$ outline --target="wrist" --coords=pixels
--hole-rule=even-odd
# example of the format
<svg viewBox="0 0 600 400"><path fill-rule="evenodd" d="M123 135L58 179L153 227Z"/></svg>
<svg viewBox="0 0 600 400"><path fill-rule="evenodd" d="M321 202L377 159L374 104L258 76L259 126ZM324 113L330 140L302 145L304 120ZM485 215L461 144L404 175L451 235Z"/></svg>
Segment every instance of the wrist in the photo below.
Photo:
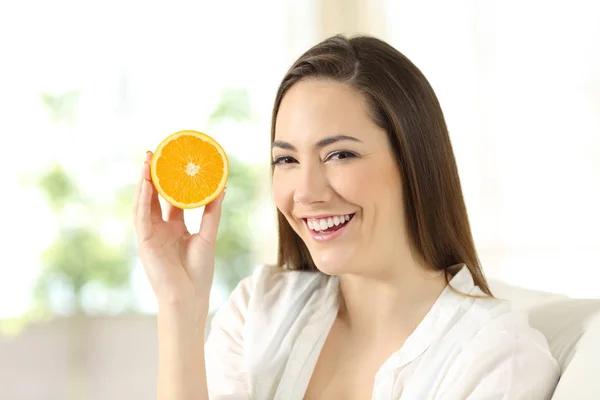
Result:
<svg viewBox="0 0 600 400"><path fill-rule="evenodd" d="M190 331L190 330L195 328L200 329L204 329L207 320L208 308L196 306L192 307L180 305L166 304L159 304L158 308L157 319L159 326L165 328Z"/></svg>
<svg viewBox="0 0 600 400"><path fill-rule="evenodd" d="M177 296L159 297L158 300L158 313L180 318L182 318L193 315L204 316L204 317L208 314L209 304L208 298L204 299L196 296L191 296L175 295Z"/></svg>

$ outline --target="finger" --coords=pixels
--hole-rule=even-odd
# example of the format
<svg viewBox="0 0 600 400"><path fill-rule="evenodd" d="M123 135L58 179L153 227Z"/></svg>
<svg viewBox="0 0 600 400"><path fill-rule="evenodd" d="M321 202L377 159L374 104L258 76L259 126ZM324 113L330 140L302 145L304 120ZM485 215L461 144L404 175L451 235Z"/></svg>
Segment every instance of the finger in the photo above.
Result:
<svg viewBox="0 0 600 400"><path fill-rule="evenodd" d="M151 191L151 198L150 202L151 208L151 217L153 222L159 222L163 220L161 206L158 197L158 193L153 183L151 176L150 168L151 162L153 156L152 152L148 151L144 169L143 173L144 179L150 183Z"/></svg>
<svg viewBox="0 0 600 400"><path fill-rule="evenodd" d="M145 240L149 238L151 234L153 224L155 224L162 221L162 211L157 192L151 180L146 178L149 174L149 166L146 161L143 174L144 174L141 193L138 208L136 220L136 227L140 240Z"/></svg>
<svg viewBox="0 0 600 400"><path fill-rule="evenodd" d="M183 209L179 208L167 203L166 208L166 220L170 222L175 221L185 222L184 221L184 213Z"/></svg>
<svg viewBox="0 0 600 400"><path fill-rule="evenodd" d="M132 213L135 221L136 219L138 208L140 198L142 190L144 179L144 170L145 166L144 165L140 171L141 172L139 177L137 186L134 198L132 205Z"/></svg>
<svg viewBox="0 0 600 400"><path fill-rule="evenodd" d="M199 234L205 241L214 245L215 244L222 211L222 204L227 188L213 201L205 206L204 212L202 218Z"/></svg>
<svg viewBox="0 0 600 400"><path fill-rule="evenodd" d="M136 217L140 197L142 189L143 181L145 174L145 165L142 166L142 167L140 176L138 182L134 199L132 206L132 211L134 218L134 222ZM150 151L146 151L146 162L151 162L152 154Z"/></svg>
<svg viewBox="0 0 600 400"><path fill-rule="evenodd" d="M142 186L136 218L136 230L139 242L143 242L150 238L152 231L151 204L152 189L149 181L145 179L142 179Z"/></svg>

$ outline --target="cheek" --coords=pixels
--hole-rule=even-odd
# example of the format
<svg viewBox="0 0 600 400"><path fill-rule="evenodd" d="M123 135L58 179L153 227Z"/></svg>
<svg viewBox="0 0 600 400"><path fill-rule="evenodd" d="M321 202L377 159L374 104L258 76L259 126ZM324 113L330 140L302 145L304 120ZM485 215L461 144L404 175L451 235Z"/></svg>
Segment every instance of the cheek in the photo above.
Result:
<svg viewBox="0 0 600 400"><path fill-rule="evenodd" d="M359 205L364 205L368 198L377 194L376 192L381 185L379 182L381 173L376 173L381 169L369 163L353 164L334 169L329 176L329 180L333 189L343 198L347 201Z"/></svg>
<svg viewBox="0 0 600 400"><path fill-rule="evenodd" d="M291 211L293 204L293 193L292 180L285 171L280 171L274 170L273 175L272 184L273 200L278 209L286 216Z"/></svg>
<svg viewBox="0 0 600 400"><path fill-rule="evenodd" d="M397 220L397 213L402 202L402 191L399 172L394 164L372 160L376 162L368 162L336 171L330 178L334 189L345 201L360 206L369 218L384 218L377 223L384 223L389 220ZM389 217L394 214L394 218Z"/></svg>

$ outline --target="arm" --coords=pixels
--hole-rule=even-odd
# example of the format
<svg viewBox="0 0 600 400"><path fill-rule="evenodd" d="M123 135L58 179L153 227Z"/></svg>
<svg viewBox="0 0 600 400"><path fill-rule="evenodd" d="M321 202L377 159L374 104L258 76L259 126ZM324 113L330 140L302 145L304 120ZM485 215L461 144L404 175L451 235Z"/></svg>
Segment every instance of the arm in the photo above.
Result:
<svg viewBox="0 0 600 400"><path fill-rule="evenodd" d="M247 378L246 363L244 359L244 341L243 332L247 317L247 312L250 295L251 276L241 281L233 291L228 300L216 313L212 319L209 336L205 345L204 338L206 318L196 320L186 316L194 314L186 312L176 305L160 305L158 315L159 359L158 400L174 399L215 400L250 400L250 394Z"/></svg>
<svg viewBox="0 0 600 400"><path fill-rule="evenodd" d="M171 305L163 305L159 310L157 321L158 325L158 332L159 350L158 355L159 363L157 400L173 399L189 400L208 400L204 348L204 336L205 318L197 321L189 320L178 307Z"/></svg>
<svg viewBox="0 0 600 400"><path fill-rule="evenodd" d="M207 400L208 395L203 341L208 309L209 296L214 274L214 254L224 192L205 207L199 232L193 234L188 231L184 219L183 210L169 205L163 214L156 189L151 181L149 164L153 155L148 151L132 207L139 254L146 274L158 301L158 333L159 347L158 400Z"/></svg>

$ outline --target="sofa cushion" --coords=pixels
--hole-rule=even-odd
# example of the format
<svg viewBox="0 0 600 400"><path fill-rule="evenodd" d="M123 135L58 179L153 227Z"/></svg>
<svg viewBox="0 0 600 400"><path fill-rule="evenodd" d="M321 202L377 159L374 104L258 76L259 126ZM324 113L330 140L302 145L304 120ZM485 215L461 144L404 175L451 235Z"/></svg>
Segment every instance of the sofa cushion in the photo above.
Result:
<svg viewBox="0 0 600 400"><path fill-rule="evenodd" d="M547 337L552 353L561 366L562 373L553 397L554 400L581 399L600 399L600 374L598 370L600 363L600 300L585 300L570 299L531 308L530 313L530 321L532 326L540 331Z"/></svg>
<svg viewBox="0 0 600 400"><path fill-rule="evenodd" d="M509 300L515 308L528 310L531 325L543 333L547 338L551 352L561 367L561 377L554 394L553 400L592 399L600 399L600 376L598 372L600 365L600 315L600 299L572 299L563 295L541 292L508 286L498 282L491 282L490 286L495 296Z"/></svg>

